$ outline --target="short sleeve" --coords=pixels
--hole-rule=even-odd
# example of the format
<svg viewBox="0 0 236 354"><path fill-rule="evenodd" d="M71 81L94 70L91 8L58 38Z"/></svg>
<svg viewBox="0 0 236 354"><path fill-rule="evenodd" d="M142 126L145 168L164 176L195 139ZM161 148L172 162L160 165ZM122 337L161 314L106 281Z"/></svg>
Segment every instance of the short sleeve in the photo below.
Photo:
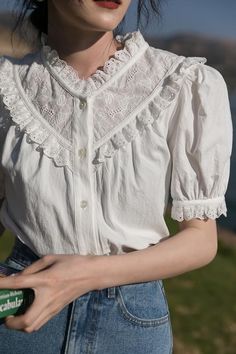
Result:
<svg viewBox="0 0 236 354"><path fill-rule="evenodd" d="M212 67L202 63L197 63L189 68L184 79L184 82L178 97L178 101L171 119L168 134L168 140L171 156L172 166L170 191L172 199L171 215L172 219L179 221L188 220L195 218L204 219L209 218L214 219L218 218L221 214L227 216L227 211L225 197L229 179L232 148L233 133L232 120L227 86L223 77L219 71Z"/></svg>

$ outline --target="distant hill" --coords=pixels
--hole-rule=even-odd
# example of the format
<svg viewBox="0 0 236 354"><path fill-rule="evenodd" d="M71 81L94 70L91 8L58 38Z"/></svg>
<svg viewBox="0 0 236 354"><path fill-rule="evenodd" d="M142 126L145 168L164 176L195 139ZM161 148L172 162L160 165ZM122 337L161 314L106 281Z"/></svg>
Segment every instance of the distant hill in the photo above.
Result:
<svg viewBox="0 0 236 354"><path fill-rule="evenodd" d="M163 37L155 38L149 37L147 39L150 44L155 47L171 51L179 55L190 56L201 56L207 58L207 64L214 67L220 71L224 77L227 83L229 90L232 91L236 89L236 41L226 39L222 39L210 38L209 37L183 33L168 37L162 38Z"/></svg>

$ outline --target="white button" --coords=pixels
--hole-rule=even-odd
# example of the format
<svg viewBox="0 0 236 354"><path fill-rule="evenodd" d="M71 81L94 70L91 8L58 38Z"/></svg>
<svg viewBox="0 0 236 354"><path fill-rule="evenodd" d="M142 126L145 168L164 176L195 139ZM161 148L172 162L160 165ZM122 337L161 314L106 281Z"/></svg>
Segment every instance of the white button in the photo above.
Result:
<svg viewBox="0 0 236 354"><path fill-rule="evenodd" d="M86 202L88 201L82 200L80 203L81 208L86 208L88 203Z"/></svg>
<svg viewBox="0 0 236 354"><path fill-rule="evenodd" d="M84 99L80 99L80 103L79 106L82 111L86 106L87 105L85 100Z"/></svg>
<svg viewBox="0 0 236 354"><path fill-rule="evenodd" d="M86 155L86 148L82 148L78 150L78 154L81 159L85 157Z"/></svg>

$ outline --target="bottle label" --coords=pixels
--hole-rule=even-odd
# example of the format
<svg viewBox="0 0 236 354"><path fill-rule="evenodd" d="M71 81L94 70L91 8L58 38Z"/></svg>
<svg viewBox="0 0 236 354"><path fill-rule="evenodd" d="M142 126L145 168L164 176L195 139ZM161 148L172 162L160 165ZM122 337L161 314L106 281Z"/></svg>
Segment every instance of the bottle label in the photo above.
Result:
<svg viewBox="0 0 236 354"><path fill-rule="evenodd" d="M0 319L10 315L16 315L24 313L27 307L33 302L34 294L33 289L0 289ZM0 283L1 281L1 277L12 276L19 271L5 264L0 263Z"/></svg>

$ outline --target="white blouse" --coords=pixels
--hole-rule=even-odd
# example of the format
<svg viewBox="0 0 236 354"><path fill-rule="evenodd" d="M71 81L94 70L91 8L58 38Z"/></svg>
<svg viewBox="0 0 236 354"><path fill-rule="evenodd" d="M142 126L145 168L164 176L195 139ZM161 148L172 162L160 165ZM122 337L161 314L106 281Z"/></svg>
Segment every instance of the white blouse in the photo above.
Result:
<svg viewBox="0 0 236 354"><path fill-rule="evenodd" d="M42 35L42 44L37 50L19 59L5 56L0 59L0 197L4 198L0 212L0 219L3 225L40 256L50 253L86 254L119 254L142 249L157 243L163 238L170 237L164 217L170 193L172 200L171 217L179 221L195 218L217 218L222 214L226 215L225 193L228 184L232 146L232 122L227 87L222 75L214 68L205 64L207 59L203 57L187 57L149 46L139 30L116 36L117 40L123 43L123 47L107 60L102 70L99 69L86 80L81 79L73 68L59 57L58 53L47 45L47 35Z"/></svg>

